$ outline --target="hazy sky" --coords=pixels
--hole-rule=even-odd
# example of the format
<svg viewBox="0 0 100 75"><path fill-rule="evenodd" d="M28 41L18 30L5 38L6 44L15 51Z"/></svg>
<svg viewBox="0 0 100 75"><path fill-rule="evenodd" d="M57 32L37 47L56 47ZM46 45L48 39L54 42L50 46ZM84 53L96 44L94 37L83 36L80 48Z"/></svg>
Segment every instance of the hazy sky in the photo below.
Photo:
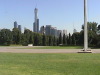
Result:
<svg viewBox="0 0 100 75"><path fill-rule="evenodd" d="M76 28L78 32L79 31L81 30L81 26L84 22L84 20L83 15L84 17L83 10L83 1L85 0L0 0L0 28L7 28L12 29L13 27L13 22L16 21L17 21L20 26L21 24L23 29L25 27L31 29L29 30L33 30L34 14L34 8L37 7L38 9L38 17L40 20L40 26L45 25L52 25L53 27L57 27L57 29L62 29L60 30L67 29L67 31L71 33L73 32L73 28ZM100 25L100 0L88 0L88 21L94 21L99 23Z"/></svg>

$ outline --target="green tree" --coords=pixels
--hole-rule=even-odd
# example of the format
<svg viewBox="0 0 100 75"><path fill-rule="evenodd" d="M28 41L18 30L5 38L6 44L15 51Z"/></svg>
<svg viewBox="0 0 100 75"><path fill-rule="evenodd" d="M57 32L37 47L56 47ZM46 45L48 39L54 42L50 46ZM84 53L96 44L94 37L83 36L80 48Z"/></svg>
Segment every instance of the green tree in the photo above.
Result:
<svg viewBox="0 0 100 75"><path fill-rule="evenodd" d="M13 44L20 44L21 40L21 31L17 28L13 28L12 32L13 38Z"/></svg>
<svg viewBox="0 0 100 75"><path fill-rule="evenodd" d="M12 32L8 29L2 29L0 32L0 45L4 45L9 46L11 44L12 40Z"/></svg>
<svg viewBox="0 0 100 75"><path fill-rule="evenodd" d="M97 35L96 39L95 43L96 41L96 47L99 47L100 49L100 35Z"/></svg>
<svg viewBox="0 0 100 75"><path fill-rule="evenodd" d="M79 45L80 41L79 43L80 36L80 32L75 32L77 33L73 33L73 35L75 39L76 45Z"/></svg>
<svg viewBox="0 0 100 75"><path fill-rule="evenodd" d="M21 39L21 44L24 46L28 46L28 41L25 34L23 33L22 32Z"/></svg>
<svg viewBox="0 0 100 75"><path fill-rule="evenodd" d="M71 34L69 32L68 41L68 45L72 45L72 41Z"/></svg>
<svg viewBox="0 0 100 75"><path fill-rule="evenodd" d="M80 33L79 41L79 45L84 45L84 33L83 29Z"/></svg>
<svg viewBox="0 0 100 75"><path fill-rule="evenodd" d="M96 45L96 40L97 34L96 33L92 31L88 31L88 40L89 46L93 45L92 46Z"/></svg>
<svg viewBox="0 0 100 75"><path fill-rule="evenodd" d="M33 32L28 29L25 29L24 32L25 37L27 40L28 44L32 44L33 42Z"/></svg>
<svg viewBox="0 0 100 75"><path fill-rule="evenodd" d="M54 35L53 42L53 46L57 46L57 39Z"/></svg>
<svg viewBox="0 0 100 75"><path fill-rule="evenodd" d="M66 45L66 36L67 35L63 34L63 45Z"/></svg>
<svg viewBox="0 0 100 75"><path fill-rule="evenodd" d="M49 46L53 46L53 37L51 36L49 36Z"/></svg>
<svg viewBox="0 0 100 75"><path fill-rule="evenodd" d="M97 27L98 23L94 22L89 22L87 23L88 29L88 31L92 31L95 32L97 31ZM82 25L82 29L84 29L84 25Z"/></svg>
<svg viewBox="0 0 100 75"><path fill-rule="evenodd" d="M44 33L42 36L42 45L45 46L46 46L46 37Z"/></svg>
<svg viewBox="0 0 100 75"><path fill-rule="evenodd" d="M62 44L62 34L60 32L59 39L59 44Z"/></svg>
<svg viewBox="0 0 100 75"><path fill-rule="evenodd" d="M72 45L76 45L76 42L74 34L72 36Z"/></svg>

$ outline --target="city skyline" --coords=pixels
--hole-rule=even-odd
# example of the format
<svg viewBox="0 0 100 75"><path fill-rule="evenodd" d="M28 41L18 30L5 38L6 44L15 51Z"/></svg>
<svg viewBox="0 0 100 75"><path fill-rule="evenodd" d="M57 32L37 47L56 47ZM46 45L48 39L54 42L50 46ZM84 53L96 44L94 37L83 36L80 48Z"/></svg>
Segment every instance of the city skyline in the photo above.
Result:
<svg viewBox="0 0 100 75"><path fill-rule="evenodd" d="M0 0L0 7L1 11L0 12L0 16L2 20L0 23L0 28L7 28L12 29L13 27L13 22L16 21L20 24L21 24L23 29L25 27L31 30L33 30L34 14L34 9L36 6L39 10L39 14L38 12L39 16L38 14L40 21L40 27L44 25L51 25L55 27L56 27L61 30L66 29L68 32L73 33L73 25L74 23L74 27L78 30L76 31L80 31L81 29L81 25L84 23L83 18L84 17L83 12L83 0L74 0L76 1L70 0L58 0L60 1L54 0L56 1L50 0L25 0L24 2L20 0ZM100 4L100 1L98 0L88 0L88 9L89 13L88 14L89 16L88 21L94 21L100 24L100 18L99 20L100 14L100 10L97 8L100 7L99 2Z"/></svg>

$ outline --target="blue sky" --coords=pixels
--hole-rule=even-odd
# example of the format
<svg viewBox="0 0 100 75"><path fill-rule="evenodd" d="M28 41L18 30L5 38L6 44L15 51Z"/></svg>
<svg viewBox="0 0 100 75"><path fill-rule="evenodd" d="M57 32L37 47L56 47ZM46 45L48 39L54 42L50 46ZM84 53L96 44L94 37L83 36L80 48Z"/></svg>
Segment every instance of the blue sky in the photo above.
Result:
<svg viewBox="0 0 100 75"><path fill-rule="evenodd" d="M39 11L38 12L38 17L40 20L40 26L45 25L52 25L53 27L57 27L57 29L61 29L61 30L65 29L72 34L74 26L79 32L81 30L81 26L84 22L83 5L83 0L0 0L0 28L7 28L12 29L13 27L13 22L16 21L17 21L20 26L21 24L23 29L25 27L31 30L33 30L34 14L34 8L37 7ZM94 21L100 24L100 0L88 0L88 21L89 21L93 22Z"/></svg>

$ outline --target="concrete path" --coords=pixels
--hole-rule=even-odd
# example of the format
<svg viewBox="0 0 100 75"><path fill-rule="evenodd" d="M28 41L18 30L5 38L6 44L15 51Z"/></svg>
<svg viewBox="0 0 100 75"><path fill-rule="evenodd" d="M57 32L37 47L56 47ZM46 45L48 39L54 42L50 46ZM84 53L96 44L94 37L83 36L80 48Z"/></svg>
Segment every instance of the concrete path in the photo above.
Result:
<svg viewBox="0 0 100 75"><path fill-rule="evenodd" d="M0 52L9 52L9 53L76 53L83 49L27 49L27 48L30 48L30 47L24 47L24 46L20 46L20 47L0 47ZM91 49L92 50L92 53L100 53L100 49ZM22 48L22 49L21 48ZM24 49L23 48L24 48ZM26 48L26 49L25 48Z"/></svg>

